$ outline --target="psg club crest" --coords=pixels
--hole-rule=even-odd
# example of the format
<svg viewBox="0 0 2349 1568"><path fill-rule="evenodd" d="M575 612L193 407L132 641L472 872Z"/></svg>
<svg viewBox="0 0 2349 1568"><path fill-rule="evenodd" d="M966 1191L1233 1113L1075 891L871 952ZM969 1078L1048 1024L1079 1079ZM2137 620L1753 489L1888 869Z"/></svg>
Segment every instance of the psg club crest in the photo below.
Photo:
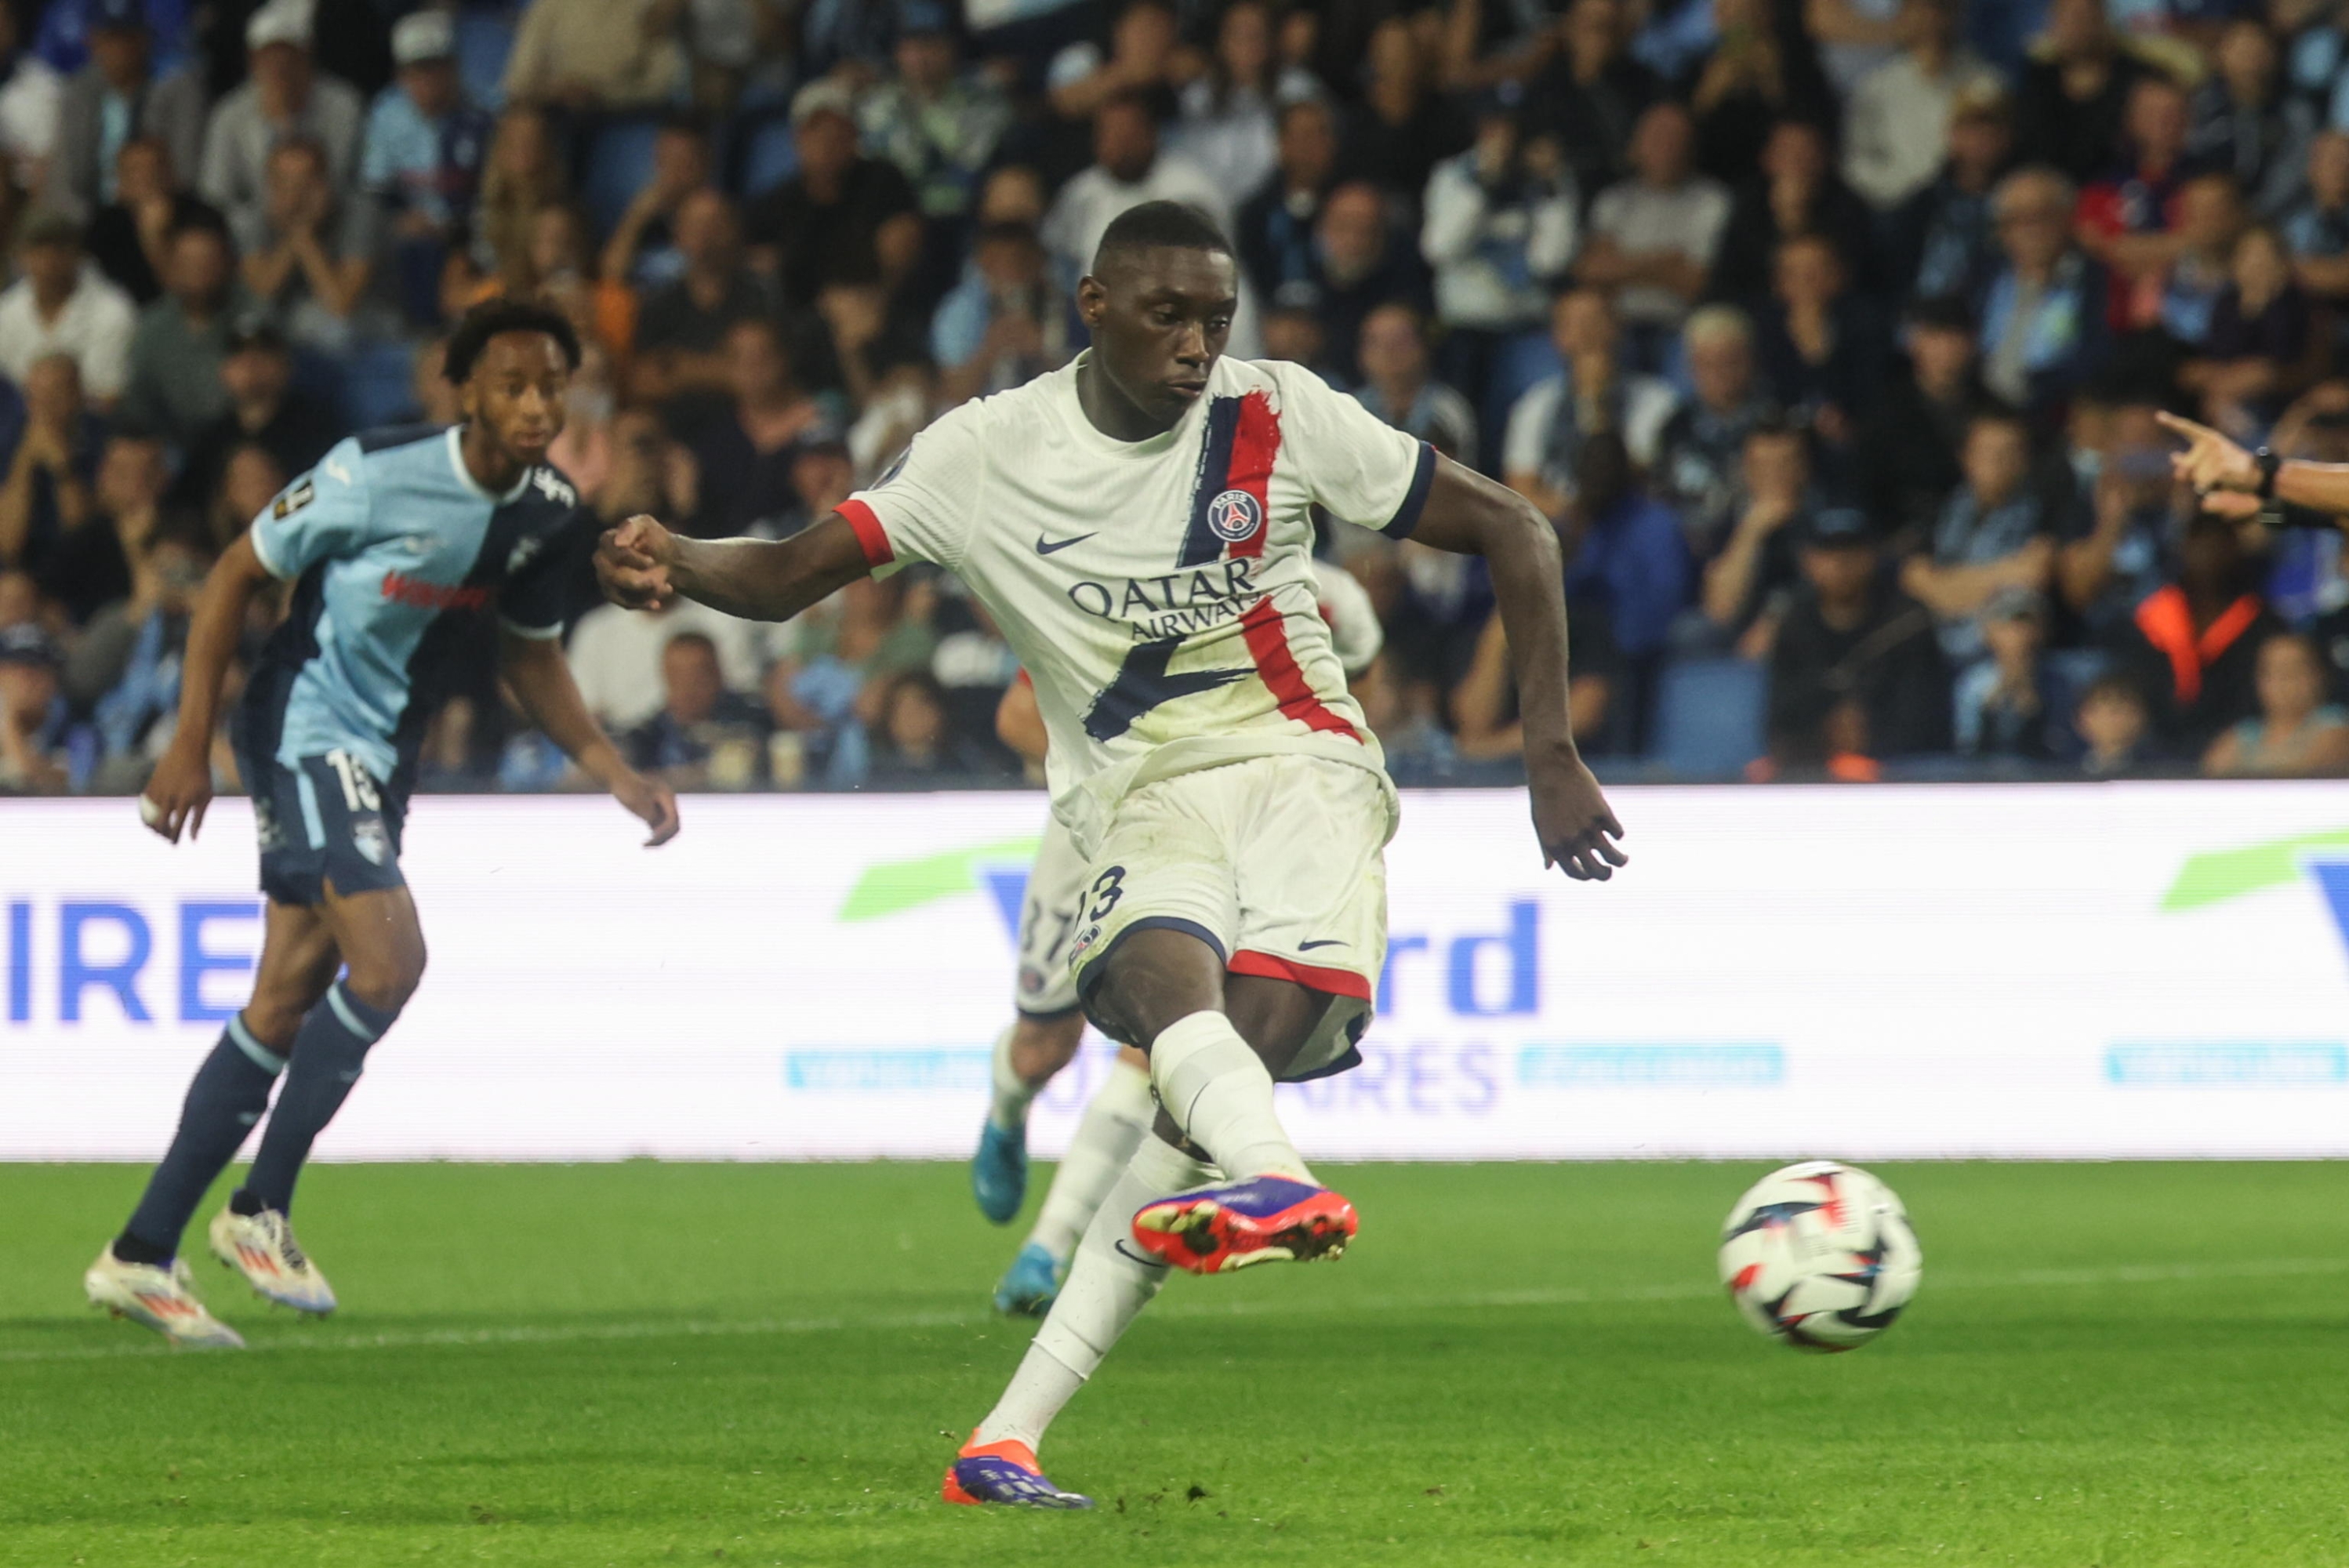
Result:
<svg viewBox="0 0 2349 1568"><path fill-rule="evenodd" d="M1238 542L1253 537L1263 525L1263 509L1256 498L1247 491L1234 489L1222 491L1210 503L1207 515L1210 527L1218 537L1229 542Z"/></svg>

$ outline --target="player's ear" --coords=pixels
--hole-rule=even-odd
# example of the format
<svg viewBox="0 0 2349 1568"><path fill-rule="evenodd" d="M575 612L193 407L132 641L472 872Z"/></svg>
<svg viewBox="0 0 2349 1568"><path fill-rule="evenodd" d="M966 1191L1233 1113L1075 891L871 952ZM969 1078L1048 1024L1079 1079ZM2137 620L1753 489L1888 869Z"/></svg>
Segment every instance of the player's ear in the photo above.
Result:
<svg viewBox="0 0 2349 1568"><path fill-rule="evenodd" d="M1094 275L1089 273L1081 279L1077 291L1077 300L1080 316L1089 327L1097 326L1106 308L1108 292L1105 285Z"/></svg>

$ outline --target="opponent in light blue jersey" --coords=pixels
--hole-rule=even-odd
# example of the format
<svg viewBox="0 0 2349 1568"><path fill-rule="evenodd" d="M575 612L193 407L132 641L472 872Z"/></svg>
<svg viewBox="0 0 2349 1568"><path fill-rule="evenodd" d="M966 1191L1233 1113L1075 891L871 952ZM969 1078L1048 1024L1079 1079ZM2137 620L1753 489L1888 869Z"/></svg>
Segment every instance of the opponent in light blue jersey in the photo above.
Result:
<svg viewBox="0 0 2349 1568"><path fill-rule="evenodd" d="M141 798L142 817L168 840L199 830L211 793L209 754L222 680L253 593L272 577L294 583L290 607L249 680L234 729L240 766L254 807L267 923L253 995L195 1076L175 1140L126 1228L85 1275L90 1299L186 1345L234 1346L243 1342L202 1307L174 1262L181 1235L197 1203L261 1118L280 1072L285 1077L247 1181L209 1229L212 1251L269 1299L314 1314L333 1310L333 1292L294 1240L286 1212L312 1142L350 1093L368 1049L391 1026L422 976L424 940L398 862L406 799L424 728L486 614L498 616L501 674L543 731L666 842L678 825L673 795L630 769L585 710L560 651L565 564L576 566L592 536L571 484L543 459L564 423L564 390L580 352L568 321L543 305L498 301L471 314L448 343L445 371L459 389L465 422L450 429L417 428L347 438L277 497L217 564L194 613L184 659L179 731Z"/></svg>

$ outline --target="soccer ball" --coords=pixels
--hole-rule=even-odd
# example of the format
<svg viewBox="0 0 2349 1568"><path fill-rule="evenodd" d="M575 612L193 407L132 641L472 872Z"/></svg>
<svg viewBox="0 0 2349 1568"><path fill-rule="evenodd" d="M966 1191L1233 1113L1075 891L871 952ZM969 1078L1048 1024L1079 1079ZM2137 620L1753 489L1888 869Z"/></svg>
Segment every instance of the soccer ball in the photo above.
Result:
<svg viewBox="0 0 2349 1568"><path fill-rule="evenodd" d="M1725 1223L1719 1253L1720 1274L1741 1315L1759 1332L1803 1349L1829 1353L1855 1348L1884 1331L1914 1295L1921 1276L1921 1249L1899 1200L1884 1183L1864 1171L1827 1160L1788 1166L1764 1178L1741 1197Z"/></svg>

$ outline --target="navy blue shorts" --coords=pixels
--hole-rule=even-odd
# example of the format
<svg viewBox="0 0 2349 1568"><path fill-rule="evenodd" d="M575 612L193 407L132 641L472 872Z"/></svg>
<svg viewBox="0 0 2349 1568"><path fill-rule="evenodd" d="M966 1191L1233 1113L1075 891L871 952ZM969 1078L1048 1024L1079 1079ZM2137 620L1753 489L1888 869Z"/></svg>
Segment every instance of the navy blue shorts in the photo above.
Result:
<svg viewBox="0 0 2349 1568"><path fill-rule="evenodd" d="M261 891L273 901L308 907L321 903L326 883L340 896L405 886L398 859L406 804L353 753L341 751L301 758L293 766L243 753L239 758L254 806L259 851Z"/></svg>

